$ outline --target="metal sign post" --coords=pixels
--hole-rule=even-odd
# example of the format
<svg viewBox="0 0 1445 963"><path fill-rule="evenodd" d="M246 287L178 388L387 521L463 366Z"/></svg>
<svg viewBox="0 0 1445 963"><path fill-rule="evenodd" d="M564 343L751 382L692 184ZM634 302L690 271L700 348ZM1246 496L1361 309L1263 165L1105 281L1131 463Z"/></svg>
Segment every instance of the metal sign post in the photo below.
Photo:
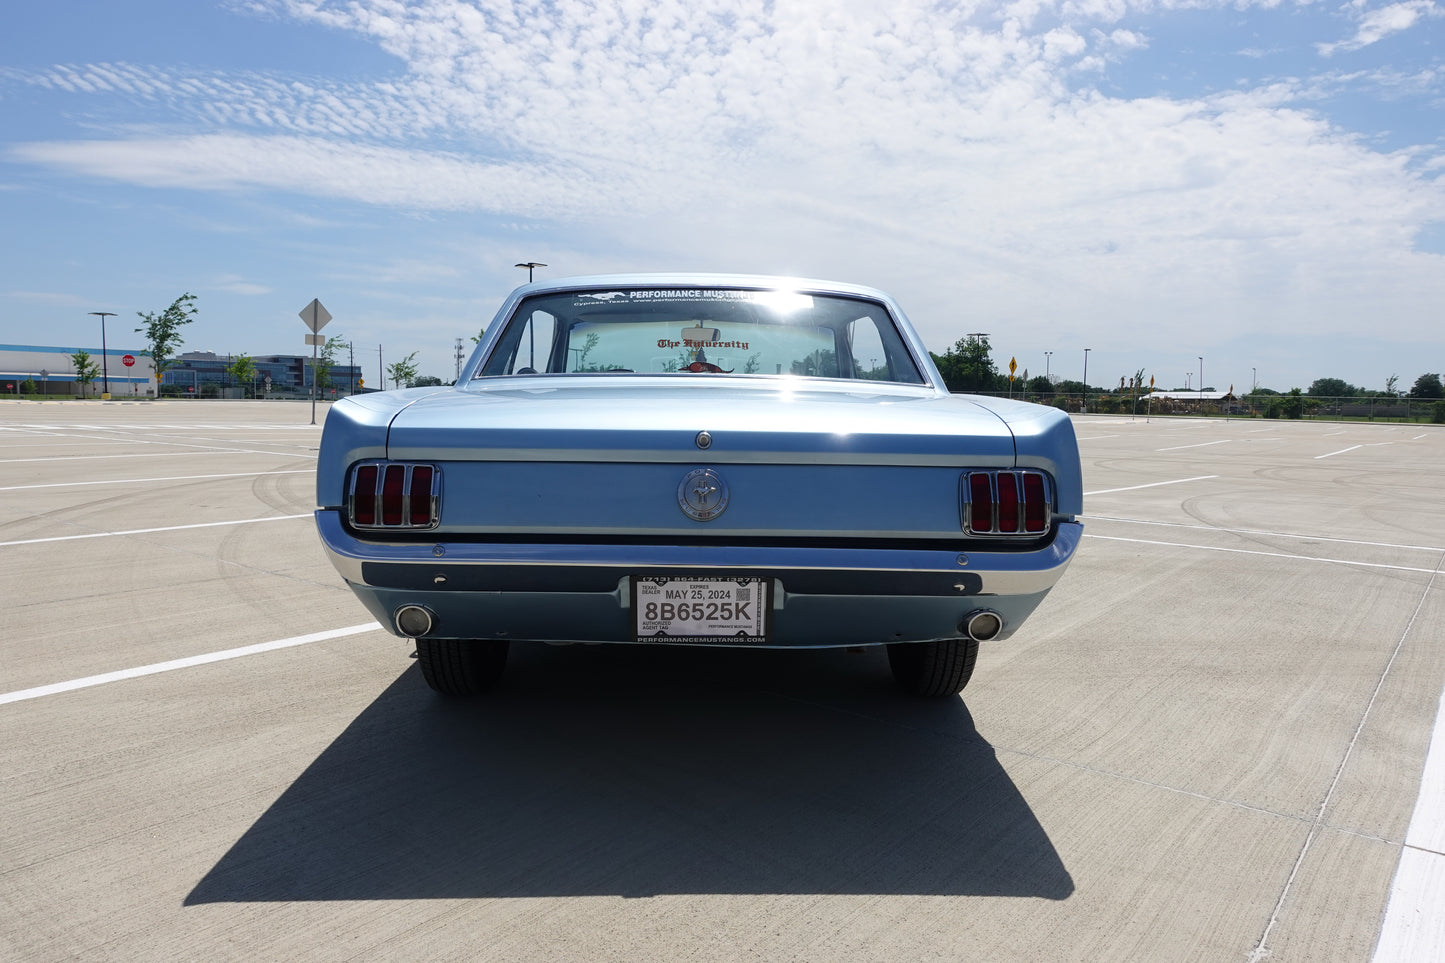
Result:
<svg viewBox="0 0 1445 963"><path fill-rule="evenodd" d="M317 391L316 376L318 349L325 339L318 332L332 319L331 315L317 299L313 299L299 314L301 319L313 333L306 336L306 344L313 346L313 358L311 384L311 426L316 424L315 412Z"/></svg>

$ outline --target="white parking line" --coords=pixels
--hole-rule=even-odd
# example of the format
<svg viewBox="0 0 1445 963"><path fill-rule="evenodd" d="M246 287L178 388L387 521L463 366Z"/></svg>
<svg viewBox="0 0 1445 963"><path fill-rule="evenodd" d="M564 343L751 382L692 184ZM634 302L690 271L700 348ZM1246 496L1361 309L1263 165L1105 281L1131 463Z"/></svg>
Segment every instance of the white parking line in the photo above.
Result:
<svg viewBox="0 0 1445 963"><path fill-rule="evenodd" d="M287 470L165 477L132 479L106 480L57 483L18 486L0 487L0 491L12 491L102 485L146 483L244 477L253 477L269 475L302 474L311 474L313 469Z"/></svg>
<svg viewBox="0 0 1445 963"><path fill-rule="evenodd" d="M1195 476L1188 478L1179 479L1104 490L1093 491L1084 493L1085 497L1104 494L1136 490L1170 485L1195 481L1212 479L1220 477L1215 475Z"/></svg>
<svg viewBox="0 0 1445 963"><path fill-rule="evenodd" d="M230 526L282 520L308 519L313 517L311 513L284 516L271 516L259 518L183 525L145 529L110 532L101 532L12 541L8 542L0 542L0 547L4 547L118 536L146 534L213 527Z"/></svg>
<svg viewBox="0 0 1445 963"><path fill-rule="evenodd" d="M1373 959L1378 963L1445 959L1445 915L1438 910L1445 901L1445 694L1442 693L1417 803L1406 836L1380 936Z"/></svg>
<svg viewBox="0 0 1445 963"><path fill-rule="evenodd" d="M1445 959L1445 915L1438 910L1445 902L1445 693L1442 692L1419 793L1392 887L1382 928L1373 959L1377 963L1400 963L1404 961Z"/></svg>
<svg viewBox="0 0 1445 963"><path fill-rule="evenodd" d="M162 662L8 693L0 694L0 705L33 699L124 680L247 656L326 640L339 638L380 629L380 623L372 622L365 624L330 630L238 648Z"/></svg>
<svg viewBox="0 0 1445 963"><path fill-rule="evenodd" d="M71 456L55 456L28 458L0 459L0 465L6 464L40 462L51 462L150 457L176 457L223 454L257 454L281 457L301 457L314 459L318 456L313 452L290 452L196 446L186 446L201 449L181 452L154 452L118 454Z"/></svg>
<svg viewBox="0 0 1445 963"><path fill-rule="evenodd" d="M1241 529L1207 525L1197 525L1126 518L1102 515L1085 514L1078 517L1088 520L1159 527L1292 539L1336 542L1351 545L1429 552L1445 552L1445 546L1416 545L1397 543L1384 543L1325 535L1292 533L1267 530Z"/></svg>
<svg viewBox="0 0 1445 963"><path fill-rule="evenodd" d="M1138 544L1247 555L1387 570L1431 574L1436 572L1435 568L1414 567L1379 563L1370 563L1347 559L1308 556L1215 546L1099 535L1085 532L1083 537L1088 538Z"/></svg>
<svg viewBox="0 0 1445 963"><path fill-rule="evenodd" d="M1251 961L1262 961L1272 955L1269 946L1270 935L1278 921L1298 875L1310 852L1313 843L1324 829L1326 813L1330 810L1334 796L1362 735L1373 714L1376 703L1431 593L1441 569L1437 566L1432 575L1382 671L1359 719L1330 784L1316 811L1311 828L1298 855L1293 868L1280 894L1269 922L1253 952L1247 957ZM1385 957L1390 960L1440 960L1438 953L1422 956ZM1439 897L1442 887L1436 887L1434 892L1435 900L1430 903L1434 910L1429 916L1438 918Z"/></svg>
<svg viewBox="0 0 1445 963"><path fill-rule="evenodd" d="M1230 439L1225 439L1209 442L1190 445L1178 446L1156 449L1156 452L1160 452L1193 448L1229 443Z"/></svg>
<svg viewBox="0 0 1445 963"><path fill-rule="evenodd" d="M1333 452L1317 456L1314 456L1315 460L1326 458L1345 453L1364 447L1363 445L1355 445L1348 448Z"/></svg>

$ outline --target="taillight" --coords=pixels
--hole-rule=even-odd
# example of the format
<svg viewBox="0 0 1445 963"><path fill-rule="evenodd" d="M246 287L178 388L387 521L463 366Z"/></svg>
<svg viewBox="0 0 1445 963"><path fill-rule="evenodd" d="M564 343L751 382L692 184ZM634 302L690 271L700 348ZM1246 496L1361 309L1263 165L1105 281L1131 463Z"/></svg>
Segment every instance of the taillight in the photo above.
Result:
<svg viewBox="0 0 1445 963"><path fill-rule="evenodd" d="M1047 495L1043 476L1036 473L1024 473L1022 478L1024 490L1024 531L1031 534L1046 532L1049 528L1051 508Z"/></svg>
<svg viewBox="0 0 1445 963"><path fill-rule="evenodd" d="M401 526L403 518L403 503L406 469L405 465L388 465L384 471L384 479L382 485L382 502L381 525L390 527Z"/></svg>
<svg viewBox="0 0 1445 963"><path fill-rule="evenodd" d="M348 495L348 517L354 528L400 530L434 528L439 521L440 471L436 466L397 462L366 462L355 467Z"/></svg>
<svg viewBox="0 0 1445 963"><path fill-rule="evenodd" d="M993 511L992 477L990 473L978 472L968 476L969 482L968 488L970 497L969 516L970 520L969 529L975 532L990 532L994 530Z"/></svg>
<svg viewBox="0 0 1445 963"><path fill-rule="evenodd" d="M431 524L431 501L432 481L435 470L432 466L417 465L412 468L412 484L409 491L409 504L408 523L413 527L425 527Z"/></svg>
<svg viewBox="0 0 1445 963"><path fill-rule="evenodd" d="M977 471L965 473L961 490L965 503L961 506L965 532L972 535L1018 536L1036 536L1048 533L1052 517L1051 490L1046 474L1034 471Z"/></svg>
<svg viewBox="0 0 1445 963"><path fill-rule="evenodd" d="M377 507L376 498L378 475L378 466L374 464L360 466L356 471L351 499L351 516L353 524L369 526L376 524Z"/></svg>
<svg viewBox="0 0 1445 963"><path fill-rule="evenodd" d="M1019 532L1019 504L1018 479L1013 473L1002 473L997 477L998 499L998 531L1005 534Z"/></svg>

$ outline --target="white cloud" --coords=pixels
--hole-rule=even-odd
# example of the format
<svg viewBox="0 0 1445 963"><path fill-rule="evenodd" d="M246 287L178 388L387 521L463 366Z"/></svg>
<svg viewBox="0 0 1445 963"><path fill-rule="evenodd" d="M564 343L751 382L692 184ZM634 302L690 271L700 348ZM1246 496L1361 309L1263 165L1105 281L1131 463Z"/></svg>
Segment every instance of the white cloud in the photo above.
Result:
<svg viewBox="0 0 1445 963"><path fill-rule="evenodd" d="M917 313L942 330L965 311L1023 325L1077 324L1127 342L1162 318L1239 333L1292 320L1322 336L1357 324L1359 304L1376 314L1410 318L1415 304L1443 294L1440 281L1426 283L1410 243L1419 224L1445 218L1445 193L1423 173L1433 159L1423 151L1379 154L1295 104L1301 89L1292 83L1214 98L1125 100L1077 86L1081 69L1147 46L1147 36L1115 25L1132 7L1119 0L941 7L931 3L797 5L749 0L549 5L524 12L508 2L247 0L250 7L363 35L406 62L406 78L369 86L264 75L193 74L121 64L59 68L30 79L58 91L165 103L172 130L132 129L111 138L12 145L10 159L150 187L227 191L275 190L409 210L478 212L494 218L550 219L621 267L726 268L832 275L930 291ZM1363 14L1358 40L1405 28L1437 8L1422 0Z"/></svg>
<svg viewBox="0 0 1445 963"><path fill-rule="evenodd" d="M585 173L548 170L515 163L489 164L442 153L367 146L314 137L237 134L209 134L184 137L135 138L124 140L36 142L18 145L9 151L10 158L148 186L208 190L272 189L379 205L436 210L489 210L541 217L566 210L586 214L596 198L584 189Z"/></svg>
<svg viewBox="0 0 1445 963"><path fill-rule="evenodd" d="M1424 18L1439 17L1445 13L1433 0L1408 0L1372 10L1364 9L1362 4L1357 6L1361 13L1356 33L1352 38L1335 43L1315 45L1323 56L1330 56L1339 51L1354 51L1378 42L1388 36L1410 29Z"/></svg>

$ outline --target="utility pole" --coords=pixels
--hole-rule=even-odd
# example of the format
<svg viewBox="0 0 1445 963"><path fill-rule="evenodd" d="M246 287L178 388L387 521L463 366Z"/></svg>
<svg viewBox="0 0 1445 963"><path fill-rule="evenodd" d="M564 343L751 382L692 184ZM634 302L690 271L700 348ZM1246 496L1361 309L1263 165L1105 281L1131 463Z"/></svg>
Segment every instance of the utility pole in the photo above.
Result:
<svg viewBox="0 0 1445 963"><path fill-rule="evenodd" d="M384 391L385 389L385 376L382 351L382 346L378 346L379 369L380 389Z"/></svg>
<svg viewBox="0 0 1445 963"><path fill-rule="evenodd" d="M349 395L354 395L355 391L355 385L356 371L354 359L354 342L348 342L349 356L349 378L350 382Z"/></svg>
<svg viewBox="0 0 1445 963"><path fill-rule="evenodd" d="M460 337L455 340L455 351L456 371L455 380L459 382L464 357L463 350L463 342Z"/></svg>

